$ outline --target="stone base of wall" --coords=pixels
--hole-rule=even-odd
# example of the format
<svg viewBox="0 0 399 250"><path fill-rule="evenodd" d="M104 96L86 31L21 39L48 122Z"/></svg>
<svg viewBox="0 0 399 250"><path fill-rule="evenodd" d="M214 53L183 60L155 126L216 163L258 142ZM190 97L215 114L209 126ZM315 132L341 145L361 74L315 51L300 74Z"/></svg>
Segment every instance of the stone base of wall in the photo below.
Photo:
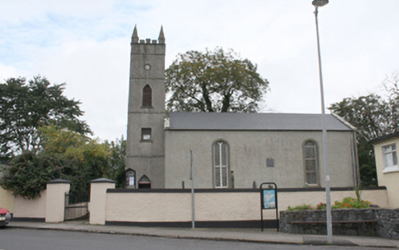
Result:
<svg viewBox="0 0 399 250"><path fill-rule="evenodd" d="M336 209L332 210L333 235L368 236L379 236L384 238L399 239L399 209L386 209L373 208L369 209ZM301 211L280 211L280 231L297 234L313 234L326 235L327 233L326 220L326 214L325 210L305 210Z"/></svg>
<svg viewBox="0 0 399 250"><path fill-rule="evenodd" d="M376 226L376 222L372 222L368 223L360 222L362 223L339 223L333 224L333 231L334 235L340 235L361 236L375 236L377 235L375 231ZM286 232L296 234L306 234L327 235L327 230L326 223L303 223L299 224L290 224Z"/></svg>
<svg viewBox="0 0 399 250"><path fill-rule="evenodd" d="M377 235L385 238L394 239L399 239L399 209L379 209L377 210L376 211L376 217L378 221Z"/></svg>
<svg viewBox="0 0 399 250"><path fill-rule="evenodd" d="M261 221L257 220L249 221L195 221L195 227L198 228L261 228ZM104 225L130 226L143 227L161 227L190 228L192 225L192 221L180 222L135 222L113 221L106 221ZM277 220L263 220L263 228L277 228Z"/></svg>

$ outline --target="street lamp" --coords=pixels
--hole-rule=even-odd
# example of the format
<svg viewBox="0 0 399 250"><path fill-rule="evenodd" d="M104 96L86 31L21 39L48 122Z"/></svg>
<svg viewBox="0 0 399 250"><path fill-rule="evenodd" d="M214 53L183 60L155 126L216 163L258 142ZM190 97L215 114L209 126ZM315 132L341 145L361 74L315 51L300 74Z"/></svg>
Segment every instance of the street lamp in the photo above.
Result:
<svg viewBox="0 0 399 250"><path fill-rule="evenodd" d="M332 243L333 239L332 230L331 207L330 192L330 180L328 162L327 138L326 121L325 107L324 100L324 94L322 72L321 60L320 49L319 33L318 24L318 8L328 4L329 0L313 0L312 3L315 7L315 12L314 10L316 27L317 39L318 58L319 68L319 74L320 86L321 98L322 120L322 125L323 147L323 153L325 172L325 179L326 201L327 227L328 243Z"/></svg>

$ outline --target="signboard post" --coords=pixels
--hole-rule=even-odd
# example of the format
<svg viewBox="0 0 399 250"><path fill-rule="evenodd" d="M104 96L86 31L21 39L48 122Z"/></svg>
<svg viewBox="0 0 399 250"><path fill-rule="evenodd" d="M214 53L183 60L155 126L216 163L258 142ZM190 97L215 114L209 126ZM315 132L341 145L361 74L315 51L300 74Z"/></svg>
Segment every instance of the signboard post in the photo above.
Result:
<svg viewBox="0 0 399 250"><path fill-rule="evenodd" d="M195 229L195 212L194 195L194 185L193 168L193 154L191 148L190 151L190 178L192 186L191 185L192 208L192 228Z"/></svg>
<svg viewBox="0 0 399 250"><path fill-rule="evenodd" d="M264 230L263 215L263 210L274 209L276 210L277 231L279 231L278 207L277 190L277 184L273 182L265 182L260 185L261 206L261 228L262 232Z"/></svg>

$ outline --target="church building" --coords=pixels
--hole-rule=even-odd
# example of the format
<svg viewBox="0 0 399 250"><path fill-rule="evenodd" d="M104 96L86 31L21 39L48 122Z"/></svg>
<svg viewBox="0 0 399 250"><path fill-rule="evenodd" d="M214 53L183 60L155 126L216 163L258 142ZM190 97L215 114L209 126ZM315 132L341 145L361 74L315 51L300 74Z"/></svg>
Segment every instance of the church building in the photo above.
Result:
<svg viewBox="0 0 399 250"><path fill-rule="evenodd" d="M171 188L191 188L190 169L192 158L193 174L196 188L220 189L227 188L257 188L262 182L274 182L281 188L324 187L325 176L323 163L322 122L321 114L250 113L212 113L166 112L165 107L165 55L166 49L164 33L162 27L157 40L146 39L140 41L136 26L132 34L129 88L127 149L126 153L128 180L128 188L152 188L156 189ZM331 187L352 187L359 184L359 174L356 145L355 129L338 116L328 114L326 118L330 183Z"/></svg>

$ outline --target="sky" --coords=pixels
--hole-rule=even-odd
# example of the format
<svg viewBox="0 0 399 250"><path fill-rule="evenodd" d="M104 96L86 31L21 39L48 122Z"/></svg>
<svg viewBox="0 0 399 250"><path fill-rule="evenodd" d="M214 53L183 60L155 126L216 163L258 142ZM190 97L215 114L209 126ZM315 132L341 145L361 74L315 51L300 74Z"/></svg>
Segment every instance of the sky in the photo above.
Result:
<svg viewBox="0 0 399 250"><path fill-rule="evenodd" d="M220 47L233 50L257 65L259 74L270 82L270 90L260 105L260 112L303 113L321 113L321 107L314 7L311 0L251 0L247 1L231 0L81 0L0 0L0 83L9 78L22 76L30 79L38 75L44 76L52 83L66 83L65 95L81 102L80 107L85 113L82 119L86 121L94 132L94 137L103 140L114 140L126 136L130 51L130 41L134 26L137 25L139 38L157 39L162 25L166 40L166 68L173 62L178 54L192 50L203 51ZM384 94L383 81L389 76L399 71L399 27L399 0L330 0L329 4L320 8L318 15L325 101L327 107L346 98L375 93Z"/></svg>

